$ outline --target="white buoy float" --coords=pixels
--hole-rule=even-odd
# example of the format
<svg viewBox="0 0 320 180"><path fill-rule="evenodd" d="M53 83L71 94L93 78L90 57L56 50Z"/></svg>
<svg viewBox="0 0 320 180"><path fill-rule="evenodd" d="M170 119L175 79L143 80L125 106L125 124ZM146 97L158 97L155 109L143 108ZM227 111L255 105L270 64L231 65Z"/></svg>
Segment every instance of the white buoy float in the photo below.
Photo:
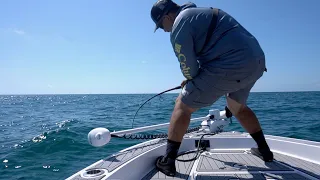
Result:
<svg viewBox="0 0 320 180"><path fill-rule="evenodd" d="M88 133L88 138L89 144L95 147L101 147L105 145L110 141L111 137L110 131L109 130L105 128L100 127L92 130Z"/></svg>

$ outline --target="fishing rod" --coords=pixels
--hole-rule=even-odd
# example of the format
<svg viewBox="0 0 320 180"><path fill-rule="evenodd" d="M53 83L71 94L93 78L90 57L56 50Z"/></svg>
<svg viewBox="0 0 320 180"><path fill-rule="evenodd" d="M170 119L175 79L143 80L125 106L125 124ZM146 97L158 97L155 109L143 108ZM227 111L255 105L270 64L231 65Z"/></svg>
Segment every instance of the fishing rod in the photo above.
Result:
<svg viewBox="0 0 320 180"><path fill-rule="evenodd" d="M88 138L89 144L90 144L96 147L100 147L105 145L106 144L110 141L111 137L130 139L146 139L163 138L167 137L167 134L147 135L133 136L130 134L141 132L153 130L158 129L169 126L170 122L161 124L154 125L141 127L118 131L111 132L107 129L102 127L96 128L92 130L88 133ZM202 121L207 120L213 118L217 120L221 120L222 121L217 121L219 125L226 125L227 121L223 120L232 117L232 113L230 111L226 106L224 111L214 110L210 110L208 115L204 117L190 119L190 122ZM133 126L134 120L138 112L141 108L145 104L153 98L170 91L175 90L182 88L182 86L179 86L172 88L155 95L146 101L139 107L134 116L132 123L132 128ZM187 134L189 132L197 131L200 127L195 127L197 128L192 128L187 130ZM217 124L212 128L218 128ZM230 123L232 122L230 119Z"/></svg>
<svg viewBox="0 0 320 180"><path fill-rule="evenodd" d="M141 105L136 112L133 118L132 123L132 127L133 129L134 120L138 112L143 106L145 104L152 99L160 95L173 90L181 89L182 87L183 86L179 86L172 88L164 91L158 94L157 94L150 98Z"/></svg>

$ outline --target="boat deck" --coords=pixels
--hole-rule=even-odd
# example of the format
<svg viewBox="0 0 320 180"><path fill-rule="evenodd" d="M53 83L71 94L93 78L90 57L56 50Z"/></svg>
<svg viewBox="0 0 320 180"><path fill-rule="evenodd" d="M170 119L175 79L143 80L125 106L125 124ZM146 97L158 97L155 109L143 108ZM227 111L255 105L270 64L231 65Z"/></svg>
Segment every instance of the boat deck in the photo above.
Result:
<svg viewBox="0 0 320 180"><path fill-rule="evenodd" d="M174 177L167 176L155 169L149 172L143 179L144 180L152 179L153 180L176 179L187 179L189 178L199 180L208 180L212 179L223 180L250 179L286 179L290 180L311 179L320 179L320 165L278 153L274 153L275 161L266 163L262 160L252 154L248 151L222 151L218 152L204 152L196 161L186 162L176 161L177 175ZM196 155L194 154L188 154L179 157L178 159L190 159ZM195 174L195 177L191 178L188 174Z"/></svg>
<svg viewBox="0 0 320 180"><path fill-rule="evenodd" d="M209 180L212 179L222 180L255 179L264 179L272 180L277 179L288 180L311 179L311 180L320 179L320 164L313 163L297 157L307 157L310 159L314 157L314 162L318 162L318 149L320 144L316 142L305 142L300 140L290 139L291 143L283 145L282 136L279 141L272 141L274 147L280 149L285 149L287 153L290 152L290 147L294 151L299 151L304 150L308 153L300 153L305 156L298 156L294 157L280 153L281 151L274 152L274 162L265 162L255 155L251 154L250 150L241 150L249 148L227 148L220 143L224 142L228 145L232 144L232 147L236 147L237 143L246 147L252 147L252 144L247 144L246 135L233 133L222 133L208 138L212 138L213 144L217 145L217 147L224 148L219 150L213 148L202 153L196 160L184 162L177 160L176 165L177 172L175 177L167 176L157 170L154 163L149 159L155 159L165 151L166 139L155 140L143 143L114 154L99 161L86 168L86 170L76 173L67 180L86 180L125 179L161 180L170 179ZM181 160L188 160L193 158L197 154L191 153L178 157ZM195 134L195 136L186 141L185 147L192 147L194 144L194 137L202 134ZM87 178L80 174L84 172L88 172ZM135 179L130 176L136 174ZM301 145L300 147L291 145ZM286 139L287 143L290 140ZM272 137L273 139L278 137Z"/></svg>

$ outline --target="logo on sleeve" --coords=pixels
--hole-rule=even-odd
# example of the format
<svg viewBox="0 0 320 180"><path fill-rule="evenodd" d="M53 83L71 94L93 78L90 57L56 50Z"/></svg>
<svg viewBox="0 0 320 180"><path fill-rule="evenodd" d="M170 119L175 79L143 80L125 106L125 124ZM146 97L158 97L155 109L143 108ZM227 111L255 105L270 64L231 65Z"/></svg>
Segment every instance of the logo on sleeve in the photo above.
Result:
<svg viewBox="0 0 320 180"><path fill-rule="evenodd" d="M176 53L180 53L181 49L181 45L176 43L175 44L175 51Z"/></svg>
<svg viewBox="0 0 320 180"><path fill-rule="evenodd" d="M192 78L189 71L190 71L190 67L187 67L186 60L187 62L187 60L184 54L181 53L181 47L183 46L179 45L181 44L175 43L175 47L174 48L178 58L179 62L180 62L180 66L182 70L182 72L187 79L192 79Z"/></svg>

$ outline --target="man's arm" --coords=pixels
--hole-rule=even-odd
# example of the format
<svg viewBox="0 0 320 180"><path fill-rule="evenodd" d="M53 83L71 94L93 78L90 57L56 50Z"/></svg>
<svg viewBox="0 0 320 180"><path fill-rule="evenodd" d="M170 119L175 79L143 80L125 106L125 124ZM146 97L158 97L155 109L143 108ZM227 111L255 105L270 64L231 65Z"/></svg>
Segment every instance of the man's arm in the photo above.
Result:
<svg viewBox="0 0 320 180"><path fill-rule="evenodd" d="M172 43L174 50L174 51L180 63L180 68L185 78L189 80L193 78L198 74L199 66L196 55L194 49L194 44L193 39L189 30L187 26L182 24L181 28L173 30L172 39L171 43ZM188 23L183 23L186 24Z"/></svg>

